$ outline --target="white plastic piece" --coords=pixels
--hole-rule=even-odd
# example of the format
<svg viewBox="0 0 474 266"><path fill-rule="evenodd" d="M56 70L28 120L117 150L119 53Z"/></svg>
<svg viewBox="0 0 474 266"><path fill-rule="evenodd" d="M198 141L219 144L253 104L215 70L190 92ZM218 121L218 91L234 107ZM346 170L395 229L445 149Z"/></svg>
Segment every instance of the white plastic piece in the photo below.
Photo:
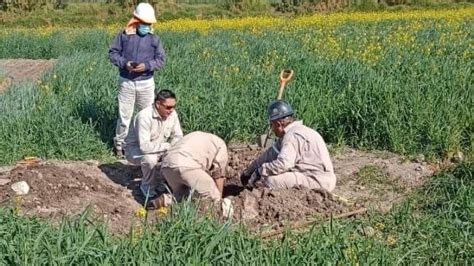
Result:
<svg viewBox="0 0 474 266"><path fill-rule="evenodd" d="M30 189L29 185L24 181L20 181L11 185L12 190L18 195L24 195L28 194L28 193Z"/></svg>
<svg viewBox="0 0 474 266"><path fill-rule="evenodd" d="M223 216L224 218L228 218L232 217L234 212L233 205L231 200L227 198L224 198L221 203Z"/></svg>

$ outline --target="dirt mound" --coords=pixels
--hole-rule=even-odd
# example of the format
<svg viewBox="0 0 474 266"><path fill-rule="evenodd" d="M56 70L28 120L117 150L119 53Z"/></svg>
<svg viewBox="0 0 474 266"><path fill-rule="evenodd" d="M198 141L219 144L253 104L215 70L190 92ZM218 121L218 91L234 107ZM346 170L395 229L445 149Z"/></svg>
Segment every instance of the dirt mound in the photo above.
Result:
<svg viewBox="0 0 474 266"><path fill-rule="evenodd" d="M240 176L240 174L262 151L258 146L254 145L246 145L248 146L230 147L229 150L229 161L227 171L227 176L229 180L233 179Z"/></svg>
<svg viewBox="0 0 474 266"><path fill-rule="evenodd" d="M89 207L93 213L110 222L113 231L129 231L130 219L141 204L134 200L128 190L105 177L98 168L84 163L72 163L46 162L28 166L18 166L7 172L0 173L0 178L9 179L11 184L20 181L26 181L30 188L30 193L18 200L10 186L0 187L0 201L15 207L22 213L27 215L31 214L55 220L64 216L77 214Z"/></svg>
<svg viewBox="0 0 474 266"><path fill-rule="evenodd" d="M316 218L324 218L352 210L358 206L349 207L336 200L329 194L324 191L316 189L309 189L301 187L296 187L286 190L270 190L265 188L253 189L252 191L244 190L238 197L233 197L234 207L234 218L252 226L250 227L257 230L261 227L272 228L278 228L290 223L312 220Z"/></svg>

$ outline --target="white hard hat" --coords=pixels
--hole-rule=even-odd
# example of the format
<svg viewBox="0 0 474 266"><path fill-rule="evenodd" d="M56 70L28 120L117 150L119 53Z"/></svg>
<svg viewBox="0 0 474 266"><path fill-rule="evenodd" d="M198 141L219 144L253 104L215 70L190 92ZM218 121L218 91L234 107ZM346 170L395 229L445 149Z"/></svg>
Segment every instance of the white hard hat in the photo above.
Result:
<svg viewBox="0 0 474 266"><path fill-rule="evenodd" d="M146 3L141 3L137 5L133 13L134 16L144 22L149 24L156 23L155 12L153 8L150 4Z"/></svg>

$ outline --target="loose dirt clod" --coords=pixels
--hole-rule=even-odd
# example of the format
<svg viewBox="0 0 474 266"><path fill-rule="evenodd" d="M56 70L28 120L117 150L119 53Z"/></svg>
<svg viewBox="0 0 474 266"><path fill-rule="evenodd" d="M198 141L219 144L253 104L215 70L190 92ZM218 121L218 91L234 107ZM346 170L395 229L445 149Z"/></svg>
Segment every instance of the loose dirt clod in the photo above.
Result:
<svg viewBox="0 0 474 266"><path fill-rule="evenodd" d="M4 179L0 178L0 186L3 186L8 184L12 181L9 179Z"/></svg>

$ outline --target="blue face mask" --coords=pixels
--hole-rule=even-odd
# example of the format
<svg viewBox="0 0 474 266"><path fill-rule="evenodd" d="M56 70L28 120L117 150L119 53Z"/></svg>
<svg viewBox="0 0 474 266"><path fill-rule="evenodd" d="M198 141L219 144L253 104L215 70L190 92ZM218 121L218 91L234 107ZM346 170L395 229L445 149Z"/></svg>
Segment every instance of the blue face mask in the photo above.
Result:
<svg viewBox="0 0 474 266"><path fill-rule="evenodd" d="M151 32L151 26L149 25L143 24L139 24L137 28L137 31L138 35L143 36Z"/></svg>

